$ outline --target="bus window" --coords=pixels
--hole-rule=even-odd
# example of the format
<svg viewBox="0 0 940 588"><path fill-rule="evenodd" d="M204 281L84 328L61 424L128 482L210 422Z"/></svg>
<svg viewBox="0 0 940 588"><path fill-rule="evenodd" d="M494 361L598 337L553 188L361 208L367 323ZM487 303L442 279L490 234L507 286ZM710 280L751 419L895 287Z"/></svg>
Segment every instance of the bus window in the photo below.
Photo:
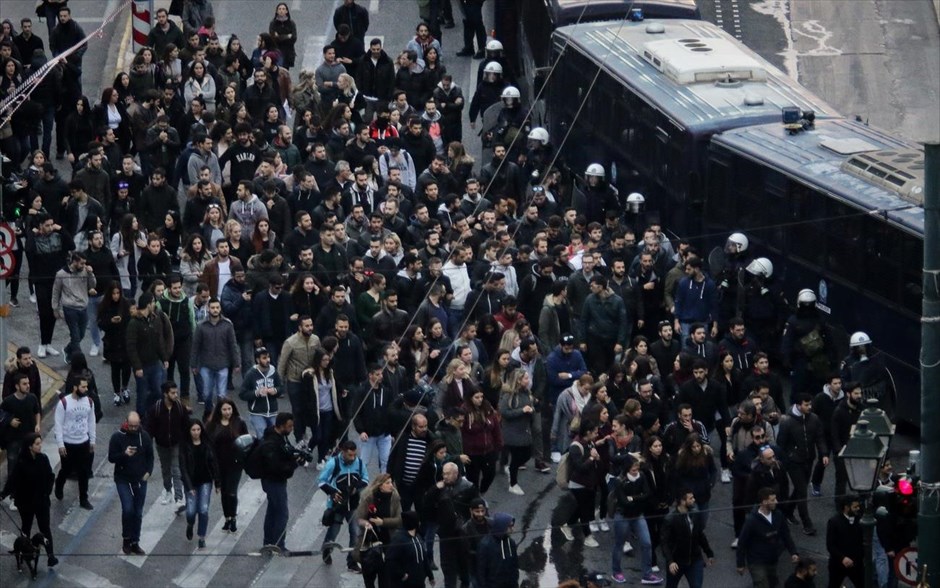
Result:
<svg viewBox="0 0 940 588"><path fill-rule="evenodd" d="M821 198L817 193L798 184L792 192L792 199L790 221L792 223L789 232L789 249L794 257L800 258L807 263L817 267L824 266L826 237L826 225L824 221L809 219L820 219L825 218L825 198Z"/></svg>

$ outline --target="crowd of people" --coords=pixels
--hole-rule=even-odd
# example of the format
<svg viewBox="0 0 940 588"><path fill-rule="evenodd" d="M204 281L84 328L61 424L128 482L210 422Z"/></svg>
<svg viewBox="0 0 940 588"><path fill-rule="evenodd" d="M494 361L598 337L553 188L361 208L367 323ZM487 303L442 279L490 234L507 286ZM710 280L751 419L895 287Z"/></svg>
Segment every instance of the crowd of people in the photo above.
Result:
<svg viewBox="0 0 940 588"><path fill-rule="evenodd" d="M67 325L69 378L55 409L54 435L62 459L58 477L43 454L39 378L29 347L21 347L5 367L3 432L9 475L2 494L13 497L27 535L35 518L54 566L49 494L61 500L69 477L78 477L80 506L89 510L88 484L103 401L81 345L109 364L114 406L136 403L107 449L122 506L123 552L137 555L147 483L159 460L164 502L186 512L186 536L204 549L213 486L220 491L226 532L237 533L238 487L254 451L266 500L264 551L287 554L287 481L298 467L313 465L326 498L322 560L330 565L344 524L348 529L347 567L373 586L423 586L440 572L446 586L517 587L520 573L512 514L489 512L486 496L500 475L509 494L525 495L520 469L555 475L563 491L551 519L561 539L598 549L597 534L609 532L612 581L626 583L621 555L638 551L641 584L698 587L714 554L706 534L715 483L732 484L733 517L739 572L749 572L756 586L779 586L777 560L785 550L796 565L786 587L812 586L817 564L801 555L789 527L816 534L806 501L820 495L828 462L845 444L866 398L882 391L884 366L866 334L857 332L845 360L812 290L802 290L791 305L775 283L770 259L753 257L742 233L727 238L724 268L711 268L689 240L668 238L654 217L641 232L628 225L623 201L598 163L585 169L584 191L571 193L546 129L531 125L500 42L486 37L479 0L462 0L465 44L457 56L482 58L472 98L447 74L440 30L455 26L449 0L424 2L414 37L393 59L369 32L369 13L353 0L344 0L333 16L336 31L315 71L296 71L298 26L282 2L253 50L217 23L210 0L186 0L158 10L147 44L93 105L82 90L82 47L52 69L0 134L0 148L20 174L5 180L5 218L16 219L18 267L26 256L30 297L39 314L38 358L61 355L51 342L59 319ZM835 462L837 512L827 525L830 587L848 577L860 588L861 552L857 499L846 494L846 469ZM0 30L0 94L8 96L49 57L26 18ZM45 0L51 56L63 53L86 36L63 0ZM499 115L482 136L494 155L478 162L461 144L464 116L472 123L494 104ZM880 586L891 582L889 561L911 538L885 521L876 533ZM20 267L10 283L11 306L19 307ZM71 164L68 182L52 158ZM246 448L238 439L249 432L259 443Z"/></svg>

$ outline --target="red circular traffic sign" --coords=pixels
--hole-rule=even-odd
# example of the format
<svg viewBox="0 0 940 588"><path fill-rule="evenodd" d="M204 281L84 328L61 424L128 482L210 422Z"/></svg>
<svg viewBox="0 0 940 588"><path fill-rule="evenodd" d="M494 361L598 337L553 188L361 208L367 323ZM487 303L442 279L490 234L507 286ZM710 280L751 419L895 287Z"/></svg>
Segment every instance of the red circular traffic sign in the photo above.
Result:
<svg viewBox="0 0 940 588"><path fill-rule="evenodd" d="M919 570L917 565L918 553L917 549L913 547L907 547L898 552L895 558L894 567L898 580L910 586L917 586L917 579Z"/></svg>
<svg viewBox="0 0 940 588"><path fill-rule="evenodd" d="M7 278L14 274L16 266L16 262L12 252L8 250L0 252L0 278Z"/></svg>
<svg viewBox="0 0 940 588"><path fill-rule="evenodd" d="M5 223L0 223L0 253L6 253L11 251L16 241L15 231L12 225L4 222Z"/></svg>

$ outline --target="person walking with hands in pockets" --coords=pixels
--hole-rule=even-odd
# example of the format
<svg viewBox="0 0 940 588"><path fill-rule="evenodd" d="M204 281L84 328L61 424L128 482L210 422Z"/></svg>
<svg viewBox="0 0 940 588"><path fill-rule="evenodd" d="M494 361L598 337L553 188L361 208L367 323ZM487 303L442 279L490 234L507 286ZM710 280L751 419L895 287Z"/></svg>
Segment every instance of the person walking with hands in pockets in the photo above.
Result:
<svg viewBox="0 0 940 588"><path fill-rule="evenodd" d="M123 554L128 555L147 555L139 544L144 507L146 500L147 484L154 468L154 453L152 438L142 427L138 413L131 411L120 429L112 435L109 443L108 460L114 464L114 478L121 504L122 520Z"/></svg>

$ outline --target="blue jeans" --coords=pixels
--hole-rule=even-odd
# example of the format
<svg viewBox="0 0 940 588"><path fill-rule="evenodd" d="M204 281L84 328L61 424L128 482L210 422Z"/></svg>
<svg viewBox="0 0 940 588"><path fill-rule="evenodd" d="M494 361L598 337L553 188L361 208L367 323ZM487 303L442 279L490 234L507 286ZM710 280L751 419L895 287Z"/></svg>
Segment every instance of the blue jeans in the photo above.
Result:
<svg viewBox="0 0 940 588"><path fill-rule="evenodd" d="M62 307L63 316L69 331L69 341L64 350L65 355L67 360L74 351L81 351L80 344L85 335L88 322L87 310L84 308L76 308Z"/></svg>
<svg viewBox="0 0 940 588"><path fill-rule="evenodd" d="M203 389L203 399L205 403L205 410L207 414L211 414L215 402L217 398L225 398L227 394L226 388L229 369L214 370L204 367L200 367L199 372L202 381Z"/></svg>
<svg viewBox="0 0 940 588"><path fill-rule="evenodd" d="M258 439L263 438L264 432L267 428L275 424L276 416L269 416L271 417L251 414L249 416L249 424L252 434Z"/></svg>
<svg viewBox="0 0 940 588"><path fill-rule="evenodd" d="M632 534L639 544L641 559L641 571L644 576L651 573L652 559L652 551L651 540L646 520L642 515L637 518L626 519L620 514L616 514L613 520L614 540L611 548L612 564L612 574L617 574L622 572L621 560L622 556L622 546Z"/></svg>
<svg viewBox="0 0 940 588"><path fill-rule="evenodd" d="M139 541L144 508L147 490L147 482L116 482L117 490L121 504L122 520L122 538L134 544Z"/></svg>
<svg viewBox="0 0 940 588"><path fill-rule="evenodd" d="M873 556L875 567L875 580L877 588L896 588L898 584L894 571L893 560L889 558L878 536L877 531L873 535L873 540L872 544L873 550Z"/></svg>
<svg viewBox="0 0 940 588"><path fill-rule="evenodd" d="M702 588L703 584L704 568L704 560L700 558L687 565L679 564L678 574L674 575L670 573L666 569L666 588L678 588L679 582L683 576L687 579L689 588Z"/></svg>
<svg viewBox="0 0 940 588"><path fill-rule="evenodd" d="M186 519L188 524L192 525L195 521L198 513L198 527L197 536L202 539L206 536L208 524L208 516L210 500L213 486L211 482L207 482L197 486L190 491L186 493Z"/></svg>
<svg viewBox="0 0 940 588"><path fill-rule="evenodd" d="M325 546L329 543L335 541L339 534L343 522L347 522L349 533L349 541L348 546L351 548L356 546L358 542L359 528L358 522L354 516L354 511L350 511L342 514L342 519L330 525L324 538L322 551L326 554L332 550ZM351 551L347 557L347 561L351 562L352 554ZM339 514L334 520L340 519Z"/></svg>
<svg viewBox="0 0 940 588"><path fill-rule="evenodd" d="M439 525L433 521L426 521L419 530L422 536L426 554L429 560L433 562L434 558L434 543Z"/></svg>
<svg viewBox="0 0 940 588"><path fill-rule="evenodd" d="M155 402L160 399L161 393L160 387L165 380L166 372L161 361L143 367L143 376L139 377L135 376L136 389L137 393L136 408L142 420L146 419L147 409Z"/></svg>
<svg viewBox="0 0 940 588"><path fill-rule="evenodd" d="M263 528L263 545L276 545L281 548L285 548L285 536L289 513L286 481L279 481L263 478L261 482L263 490L267 497L267 504Z"/></svg>
<svg viewBox="0 0 940 588"><path fill-rule="evenodd" d="M89 297L89 304L87 308L87 313L88 329L90 333L92 341L95 346L100 348L102 344L102 336L97 324L98 308L103 296L96 296L94 297Z"/></svg>
<svg viewBox="0 0 940 588"><path fill-rule="evenodd" d="M379 472L382 473L386 472L388 460L390 453L393 438L389 435L383 435L381 436L370 436L366 442L359 441L360 452L360 456L364 465L368 467L372 459L373 454L377 454L379 465Z"/></svg>
<svg viewBox="0 0 940 588"><path fill-rule="evenodd" d="M447 309L447 316L448 322L446 331L449 337L455 339L459 333L463 321L464 313L464 309L456 309L449 307Z"/></svg>

